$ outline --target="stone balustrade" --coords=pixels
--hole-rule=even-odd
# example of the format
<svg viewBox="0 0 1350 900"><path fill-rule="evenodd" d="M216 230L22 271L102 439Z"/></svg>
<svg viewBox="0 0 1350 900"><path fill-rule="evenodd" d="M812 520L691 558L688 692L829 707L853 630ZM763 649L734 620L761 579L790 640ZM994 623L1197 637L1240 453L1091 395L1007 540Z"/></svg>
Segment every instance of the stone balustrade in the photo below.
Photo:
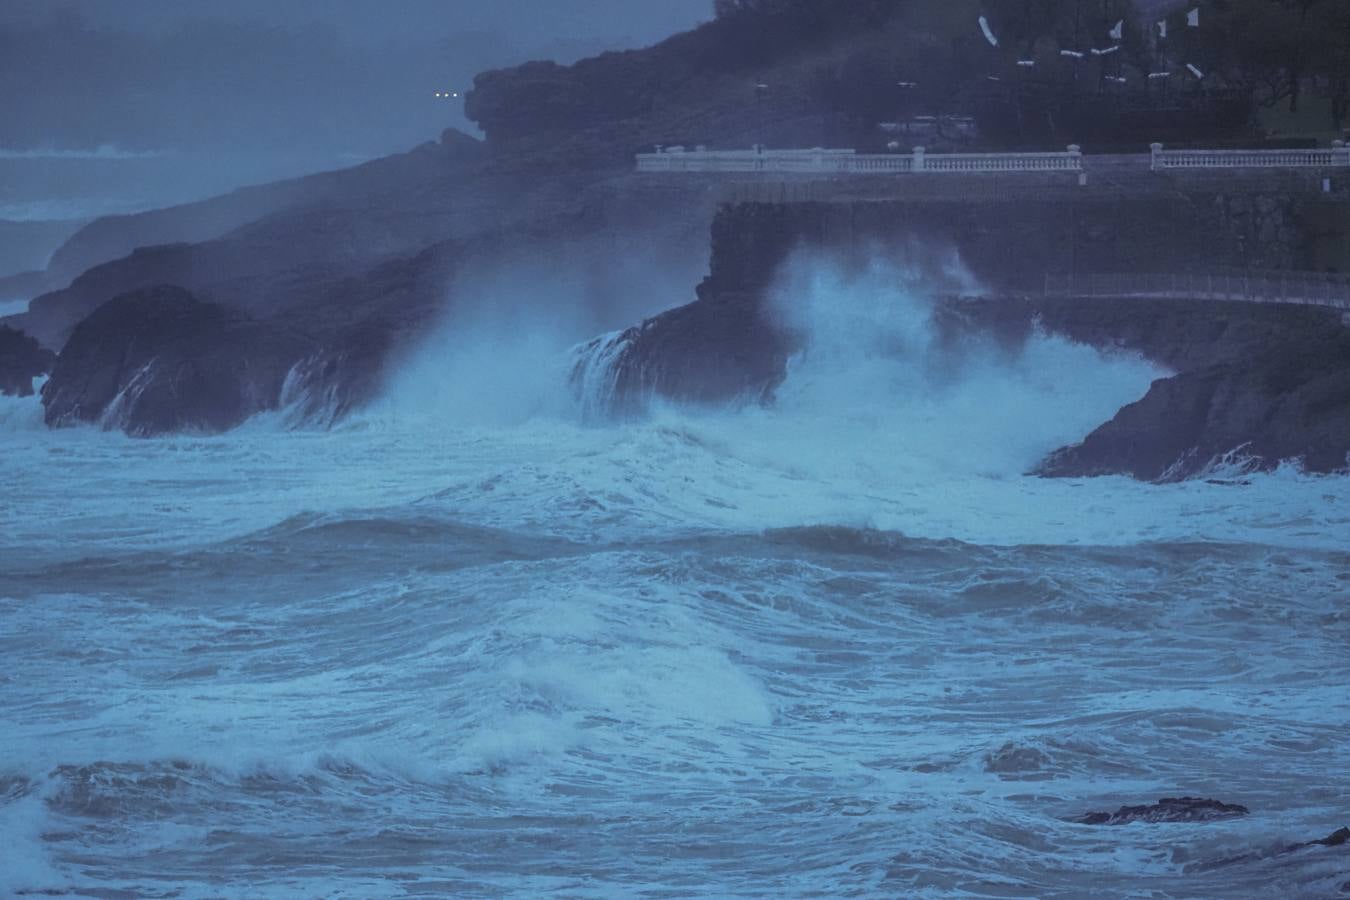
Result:
<svg viewBox="0 0 1350 900"><path fill-rule="evenodd" d="M1079 147L1072 145L1063 153L949 154L928 154L924 147L917 147L909 154L861 154L845 149L771 150L760 148L744 151L729 151L670 147L637 156L637 171L642 172L700 172L747 173L904 174L924 172L944 173L1071 172L1082 172L1082 155Z"/></svg>
<svg viewBox="0 0 1350 900"><path fill-rule="evenodd" d="M1269 168L1317 168L1350 167L1350 150L1343 141L1337 140L1330 148L1267 150L1166 150L1161 143L1151 144L1151 168L1155 171L1178 169Z"/></svg>
<svg viewBox="0 0 1350 900"><path fill-rule="evenodd" d="M1064 153L978 153L930 154L921 145L908 153L862 154L850 149L805 149L771 150L761 147L748 150L709 150L705 148L658 147L656 152L636 155L638 173L706 173L843 174L985 173L1054 172L1084 173L1083 155L1079 146L1071 144ZM1166 150L1162 144L1152 144L1150 155L1136 157L1156 172L1175 170L1221 169L1321 169L1350 167L1350 147L1338 140L1330 148L1279 150Z"/></svg>

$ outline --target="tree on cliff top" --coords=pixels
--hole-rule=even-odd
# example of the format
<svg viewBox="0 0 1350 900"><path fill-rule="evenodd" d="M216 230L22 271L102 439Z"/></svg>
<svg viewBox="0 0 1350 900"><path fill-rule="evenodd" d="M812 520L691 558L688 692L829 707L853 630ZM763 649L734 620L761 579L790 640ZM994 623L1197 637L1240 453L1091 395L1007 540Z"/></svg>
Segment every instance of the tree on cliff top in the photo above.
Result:
<svg viewBox="0 0 1350 900"><path fill-rule="evenodd" d="M1257 88L1268 106L1287 100L1291 111L1297 111L1305 83L1310 77L1323 79L1331 99L1333 120L1338 129L1350 110L1350 5L1344 0L1204 0L1201 29L1183 29L1178 36L1189 54L1202 60L1207 70L1222 72L1228 81Z"/></svg>

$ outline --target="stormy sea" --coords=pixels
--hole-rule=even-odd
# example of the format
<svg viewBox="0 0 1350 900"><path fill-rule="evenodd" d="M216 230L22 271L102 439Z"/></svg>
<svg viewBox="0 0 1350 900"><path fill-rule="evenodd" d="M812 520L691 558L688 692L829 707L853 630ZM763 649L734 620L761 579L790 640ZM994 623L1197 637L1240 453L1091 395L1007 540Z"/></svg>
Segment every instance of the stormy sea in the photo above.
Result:
<svg viewBox="0 0 1350 900"><path fill-rule="evenodd" d="M277 410L225 435L138 439L95 427L47 431L38 398L0 398L0 836L0 895L171 897L666 896L1141 897L1331 896L1350 878L1350 864L1336 848L1296 846L1345 826L1350 793L1350 480L1245 469L1239 453L1199 478L1171 484L1026 476L1044 454L1084 436L1161 375L1145 361L1038 336L1019 351L949 357L933 348L921 302L823 277L799 305L810 340L770 402L701 410L653 403L639 413L611 414L618 332L578 358L567 343L457 333L458 355L439 342L399 366L380 401L328 428ZM1084 814L1189 795L1243 805L1248 815L1212 821L1082 825Z"/></svg>

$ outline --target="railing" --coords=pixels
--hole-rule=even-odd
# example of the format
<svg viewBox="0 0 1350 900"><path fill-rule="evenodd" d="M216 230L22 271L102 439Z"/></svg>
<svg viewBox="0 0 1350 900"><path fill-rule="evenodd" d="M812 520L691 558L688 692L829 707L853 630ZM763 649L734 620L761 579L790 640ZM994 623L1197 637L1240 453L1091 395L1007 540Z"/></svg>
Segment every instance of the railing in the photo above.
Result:
<svg viewBox="0 0 1350 900"><path fill-rule="evenodd" d="M1337 140L1329 149L1280 150L1165 150L1161 143L1151 144L1151 165L1153 170L1213 168L1313 168L1350 167L1350 150L1343 141Z"/></svg>
<svg viewBox="0 0 1350 900"><path fill-rule="evenodd" d="M1079 147L1072 144L1065 153L957 154L927 154L923 147L916 147L911 154L859 154L852 150L829 149L787 150L711 151L701 148L690 151L682 147L658 148L657 152L637 155L637 171L642 172L726 172L871 174L932 172L937 173L1074 172L1082 172L1082 155Z"/></svg>
<svg viewBox="0 0 1350 900"><path fill-rule="evenodd" d="M808 174L854 174L1084 172L1081 148L1071 144L1063 153L928 154L924 147L915 147L911 153L861 154L849 149L770 150L761 147L744 151L708 150L702 147L691 150L681 147L657 148L656 152L636 155L637 171L645 173L735 173ZM1161 143L1151 145L1150 163L1153 171L1212 169L1317 169L1350 167L1350 147L1338 140L1330 148L1297 150L1166 150Z"/></svg>
<svg viewBox="0 0 1350 900"><path fill-rule="evenodd" d="M1230 270L1208 273L1152 274L1148 273L1092 274L1046 274L1045 295L1067 297L1162 298L1197 299L1306 304L1350 309L1350 274L1272 270Z"/></svg>
<svg viewBox="0 0 1350 900"><path fill-rule="evenodd" d="M843 171L855 164L859 157L851 150L791 150L768 152L750 151L688 151L677 147L637 156L639 172L773 172L782 173L830 171Z"/></svg>

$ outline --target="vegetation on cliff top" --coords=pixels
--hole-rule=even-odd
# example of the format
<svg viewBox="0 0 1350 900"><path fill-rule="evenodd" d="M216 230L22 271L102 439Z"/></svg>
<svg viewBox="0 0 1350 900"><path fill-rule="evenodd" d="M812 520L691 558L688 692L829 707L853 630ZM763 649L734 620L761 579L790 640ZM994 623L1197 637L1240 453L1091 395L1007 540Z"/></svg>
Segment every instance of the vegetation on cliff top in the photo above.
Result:
<svg viewBox="0 0 1350 900"><path fill-rule="evenodd" d="M645 50L606 54L566 67L541 62L479 75L465 109L499 149L548 149L571 160L618 162L645 143L747 146L754 143L864 145L879 122L972 113L991 104L1013 108L1022 132L1010 141L1056 143L1068 140L1103 143L1074 118L1081 110L1174 107L1184 112L1228 102L1225 116L1181 115L1180 139L1204 140L1248 126L1251 101L1296 106L1311 86L1326 97L1337 129L1350 109L1350 7L1341 0L1197 0L1201 27L1187 27L1187 7L1169 15L1166 40L1159 37L1156 23L1140 20L1130 0L714 0L715 19ZM993 47L977 24L982 15L998 39ZM1047 118L1060 120L1051 129L1024 126ZM1172 72L1170 81L1148 79L1156 71ZM1111 35L1123 20L1121 38Z"/></svg>

